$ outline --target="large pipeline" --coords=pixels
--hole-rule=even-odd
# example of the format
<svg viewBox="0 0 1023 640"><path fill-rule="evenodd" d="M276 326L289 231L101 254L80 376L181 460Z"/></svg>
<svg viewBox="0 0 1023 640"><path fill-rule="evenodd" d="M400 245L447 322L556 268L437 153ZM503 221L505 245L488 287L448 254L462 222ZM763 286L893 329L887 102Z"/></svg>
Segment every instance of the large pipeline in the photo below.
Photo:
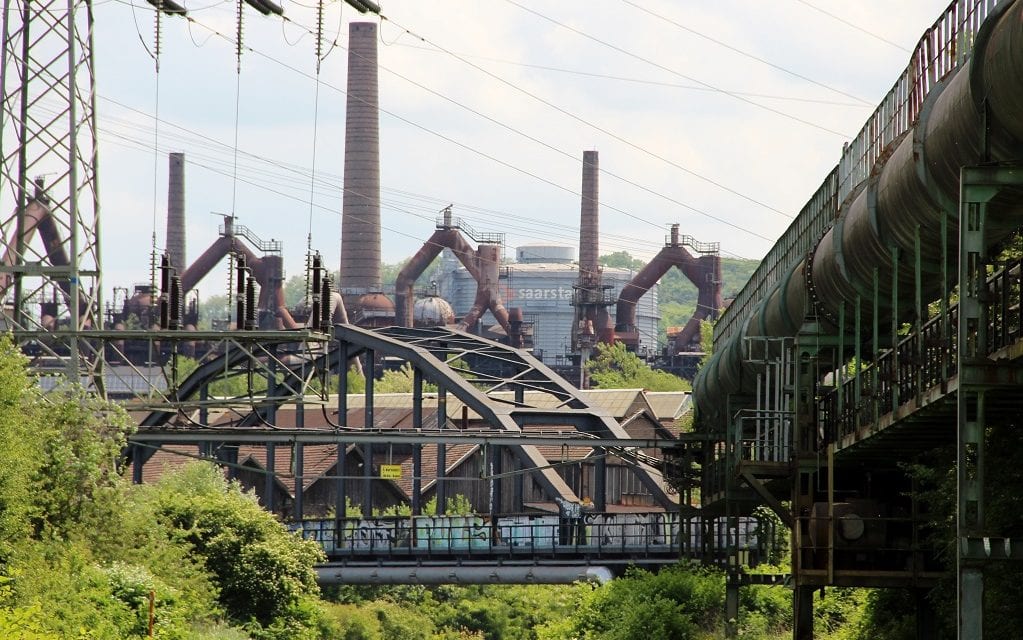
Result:
<svg viewBox="0 0 1023 640"><path fill-rule="evenodd" d="M702 421L724 426L728 395L753 393L758 367L744 355L744 338L795 336L805 318L814 315L835 324L843 313L847 328L854 326L857 299L868 301L860 310L861 327L871 327L876 296L880 321L904 320L914 313L915 271L913 258L919 229L924 302L934 300L949 283L942 281L941 273L956 274L957 251L949 251L948 265L941 265L941 242L957 247L959 175L961 167L985 163L1023 160L1023 2L1018 0L999 5L977 33L972 58L933 87L915 125L885 148L869 177L844 202L837 220L808 256L784 275L725 344L721 345L694 380L694 401ZM1023 222L1023 196L993 200L988 209L987 237L993 249ZM943 217L948 237L941 236ZM899 285L893 297L893 280ZM903 259L895 261L896 250Z"/></svg>

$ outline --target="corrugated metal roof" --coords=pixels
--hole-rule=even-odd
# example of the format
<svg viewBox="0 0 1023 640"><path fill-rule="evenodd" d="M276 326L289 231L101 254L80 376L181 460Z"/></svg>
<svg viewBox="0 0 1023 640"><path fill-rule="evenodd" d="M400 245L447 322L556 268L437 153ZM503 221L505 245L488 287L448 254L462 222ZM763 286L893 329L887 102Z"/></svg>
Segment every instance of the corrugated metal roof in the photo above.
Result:
<svg viewBox="0 0 1023 640"><path fill-rule="evenodd" d="M613 417L618 419L649 408L642 389L592 389L579 392L583 399L592 406L605 409Z"/></svg>
<svg viewBox="0 0 1023 640"><path fill-rule="evenodd" d="M688 392L649 392L645 392L646 399L654 413L659 419L677 419L687 411L691 394Z"/></svg>

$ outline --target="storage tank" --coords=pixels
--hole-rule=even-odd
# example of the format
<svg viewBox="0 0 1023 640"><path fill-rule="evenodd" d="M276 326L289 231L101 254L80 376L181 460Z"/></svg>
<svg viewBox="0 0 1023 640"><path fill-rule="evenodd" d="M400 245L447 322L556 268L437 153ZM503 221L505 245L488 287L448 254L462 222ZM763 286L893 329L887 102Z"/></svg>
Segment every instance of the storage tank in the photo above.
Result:
<svg viewBox="0 0 1023 640"><path fill-rule="evenodd" d="M455 314L450 304L440 296L432 295L415 301L413 308L413 321L415 327L431 327L452 325L455 321Z"/></svg>
<svg viewBox="0 0 1023 640"><path fill-rule="evenodd" d="M522 309L525 321L534 323L534 353L548 364L554 364L556 359L571 352L571 330L575 315L572 304L572 293L578 277L578 265L574 263L576 253L574 247L554 245L528 245L516 247L517 262L502 266L498 288L506 307ZM442 254L441 270L437 277L438 293L451 304L457 317L461 317L471 308L476 292L476 282L448 250ZM656 284L637 304L637 326L640 336L639 353L658 353L658 322L660 318ZM636 273L632 270L606 267L603 272L604 284L611 286L615 297ZM486 328L497 324L492 315L487 312L481 321Z"/></svg>

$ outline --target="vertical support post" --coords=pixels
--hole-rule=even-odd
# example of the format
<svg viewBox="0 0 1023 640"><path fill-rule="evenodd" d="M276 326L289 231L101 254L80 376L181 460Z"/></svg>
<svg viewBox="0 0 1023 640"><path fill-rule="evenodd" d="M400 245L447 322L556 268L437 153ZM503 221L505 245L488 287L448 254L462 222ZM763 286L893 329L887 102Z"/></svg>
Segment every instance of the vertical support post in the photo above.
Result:
<svg viewBox="0 0 1023 640"><path fill-rule="evenodd" d="M861 317L862 309L862 298L858 293L855 300L854 335L854 397L850 405L854 408L852 415L853 422L851 426L854 429L859 426L859 412L858 408L861 403L863 393L862 384L862 321Z"/></svg>
<svg viewBox="0 0 1023 640"><path fill-rule="evenodd" d="M949 309L949 277L948 216L942 215L941 220L941 250L942 256L941 263L942 295L939 301L940 332L941 366L940 376L942 394L947 393L947 385L950 374L951 365L950 342L951 333Z"/></svg>
<svg viewBox="0 0 1023 640"><path fill-rule="evenodd" d="M349 346L348 342L338 337L335 330L335 339L339 340L338 385L338 425L347 426L347 422L348 404L347 400L348 388L349 358Z"/></svg>
<svg viewBox="0 0 1023 640"><path fill-rule="evenodd" d="M987 339L986 273L987 255L984 229L987 204L998 192L997 175L990 173L991 168L965 167L961 170L960 201L959 300L959 322L956 345L959 388L957 396L957 530L958 636L960 640L983 640L983 602L984 580L981 561L968 555L971 540L987 534L983 495L984 487L985 389L979 382L981 369L986 358Z"/></svg>
<svg viewBox="0 0 1023 640"><path fill-rule="evenodd" d="M411 506L412 516L418 516L422 515L422 444L415 444L413 447L412 457L413 469Z"/></svg>
<svg viewBox="0 0 1023 640"><path fill-rule="evenodd" d="M594 495L593 499L594 505L594 509L599 512L606 512L607 508L607 461L606 457L600 457L596 459L594 466Z"/></svg>
<svg viewBox="0 0 1023 640"><path fill-rule="evenodd" d="M725 620L725 638L738 638L739 598L740 579L738 572L731 571L732 559L730 556L729 561L729 570L726 577Z"/></svg>
<svg viewBox="0 0 1023 640"><path fill-rule="evenodd" d="M209 409L207 402L209 399L209 389L208 384L203 383L199 390L200 407L199 408L199 423L204 426L209 424Z"/></svg>
<svg viewBox="0 0 1023 640"><path fill-rule="evenodd" d="M265 472L266 470L264 489L264 508L268 511L273 512L275 508L275 504L274 495L276 471L275 467L276 445L268 442L265 446L266 452L266 463Z"/></svg>
<svg viewBox="0 0 1023 640"><path fill-rule="evenodd" d="M914 331L917 338L914 355L916 364L913 368L914 372L914 395L918 406L922 398L924 381L923 374L926 350L924 342L923 327L926 320L926 314L923 302L922 290L923 286L922 265L922 245L920 233L920 225L916 225L914 236L914 306L915 324Z"/></svg>
<svg viewBox="0 0 1023 640"><path fill-rule="evenodd" d="M368 348L365 352L365 359L366 363L364 368L365 380L365 414L364 429L370 429L374 428L374 393L375 371L376 366L375 361L375 352Z"/></svg>
<svg viewBox="0 0 1023 640"><path fill-rule="evenodd" d="M137 444L131 445L132 455L132 480L133 484L142 484L143 480L143 471L144 463L142 458L144 453L144 448Z"/></svg>
<svg viewBox="0 0 1023 640"><path fill-rule="evenodd" d="M372 517L372 510L373 469L373 445L367 442L363 444L363 485L362 518L368 518Z"/></svg>
<svg viewBox="0 0 1023 640"><path fill-rule="evenodd" d="M436 486L435 492L437 507L436 505L436 515L445 515L447 495L446 494L446 445L442 442L438 442L437 447L437 463ZM444 429L447 421L446 394L446 390L442 386L438 388L438 398L437 419L439 429Z"/></svg>
<svg viewBox="0 0 1023 640"><path fill-rule="evenodd" d="M502 489L502 465L503 447L499 445L492 445L489 447L491 455L489 477L490 475L490 486L491 500L490 511L491 521L496 525L497 517L502 511L502 504L503 500Z"/></svg>
<svg viewBox="0 0 1023 640"><path fill-rule="evenodd" d="M267 387L266 396L271 399L266 409L267 413L266 419L269 424L276 424L277 416L277 403L273 399L277 394L277 345L273 344L268 347L268 358L266 379ZM264 508L268 511L273 512L275 507L274 495L276 471L275 467L276 445L269 442L265 444L266 459L264 493ZM300 403L296 408L296 418L303 411Z"/></svg>
<svg viewBox="0 0 1023 640"><path fill-rule="evenodd" d="M413 470L411 504L412 516L422 516L422 444L414 444L412 453L413 463ZM417 367L413 367L413 403L412 422L414 431L421 432L423 423L423 378L422 371Z"/></svg>
<svg viewBox="0 0 1023 640"><path fill-rule="evenodd" d="M813 640L813 599L814 587L800 585L795 588L793 593L794 605L794 617L793 640Z"/></svg>
<svg viewBox="0 0 1023 640"><path fill-rule="evenodd" d="M734 638L738 636L739 596L738 521L737 507L734 494L739 460L738 449L742 431L741 416L737 415L727 425L726 442L725 513L725 538L726 588L725 611L725 638Z"/></svg>
<svg viewBox="0 0 1023 640"><path fill-rule="evenodd" d="M522 463L518 456L513 456L515 463L514 467L516 472L513 482L513 494L514 512L521 513L524 509L525 474L522 471Z"/></svg>
<svg viewBox="0 0 1023 640"><path fill-rule="evenodd" d="M842 430L842 419L845 414L845 385L847 373L847 368L844 361L846 332L845 300L839 302L838 325L838 382L836 392L836 415L832 417L836 423L834 427L834 441L840 441L843 435Z"/></svg>
<svg viewBox="0 0 1023 640"><path fill-rule="evenodd" d="M338 442L336 456L336 465L335 469L336 473L335 508L336 519L340 520L347 517L347 493L346 489L347 463L347 443L343 442ZM342 528L338 526L338 532Z"/></svg>
<svg viewBox="0 0 1023 640"><path fill-rule="evenodd" d="M891 374L889 382L891 391L891 404L887 409L893 414L900 405L899 380L901 380L900 371L899 351L898 347L899 341L899 288L898 279L900 256L900 249L896 246L891 247L892 255L892 264L891 323L891 345L892 353Z"/></svg>
<svg viewBox="0 0 1023 640"><path fill-rule="evenodd" d="M879 378L878 363L881 349L880 342L880 302L879 279L879 269L875 266L872 272L873 287L872 322L872 341L873 349L872 360L874 364L871 368L871 388L872 426L877 429L880 417L878 393L879 389Z"/></svg>
<svg viewBox="0 0 1023 640"><path fill-rule="evenodd" d="M304 445L301 443L294 443L294 469L295 483L293 513L294 520L299 521L303 519L304 507Z"/></svg>

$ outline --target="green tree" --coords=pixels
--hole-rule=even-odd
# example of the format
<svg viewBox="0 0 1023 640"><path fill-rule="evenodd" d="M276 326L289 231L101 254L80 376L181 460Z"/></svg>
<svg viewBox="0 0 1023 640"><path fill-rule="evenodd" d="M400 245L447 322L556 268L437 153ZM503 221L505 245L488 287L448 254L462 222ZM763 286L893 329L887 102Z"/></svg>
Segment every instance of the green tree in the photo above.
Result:
<svg viewBox="0 0 1023 640"><path fill-rule="evenodd" d="M255 631L262 629L277 630L284 635L303 628L309 617L308 600L318 594L314 564L323 560L322 550L313 542L305 541L289 532L259 505L253 494L244 492L238 484L226 481L216 466L204 463L194 463L163 479L154 487L158 519L174 540L186 543L210 573L219 591L219 599L231 619L241 623L256 623Z"/></svg>
<svg viewBox="0 0 1023 640"><path fill-rule="evenodd" d="M623 342L618 342L612 345L603 344L599 345L594 356L586 365L592 382L601 388L638 388L654 391L685 391L690 389L689 382L666 372L653 370L635 354L628 351Z"/></svg>
<svg viewBox="0 0 1023 640"><path fill-rule="evenodd" d="M26 360L16 348L9 335L1 335L0 340L0 568L9 557L16 542L28 534L33 497L33 477L42 462L35 454L42 442L38 419L38 396L25 370Z"/></svg>
<svg viewBox="0 0 1023 640"><path fill-rule="evenodd" d="M51 393L46 404L40 405L40 428L44 441L39 452L40 464L33 476L35 503L32 516L33 527L37 536L66 537L70 531L91 518L106 518L113 506L109 500L120 482L118 466L128 436L134 429L126 413L121 407L101 400L77 388Z"/></svg>
<svg viewBox="0 0 1023 640"><path fill-rule="evenodd" d="M627 251L623 250L600 256L599 261L602 266L616 268L635 270L641 269L645 266L645 262L637 258L632 257Z"/></svg>

